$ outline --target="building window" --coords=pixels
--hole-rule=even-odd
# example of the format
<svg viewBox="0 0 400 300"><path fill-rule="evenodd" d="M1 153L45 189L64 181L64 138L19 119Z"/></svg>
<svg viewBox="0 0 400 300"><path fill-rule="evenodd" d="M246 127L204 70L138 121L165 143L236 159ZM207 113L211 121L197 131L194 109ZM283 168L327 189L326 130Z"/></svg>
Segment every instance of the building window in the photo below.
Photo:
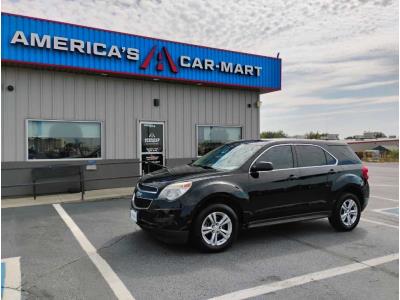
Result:
<svg viewBox="0 0 400 300"><path fill-rule="evenodd" d="M28 160L45 159L93 159L102 157L101 148L101 122L60 121L38 120L28 120L27 123L27 154Z"/></svg>
<svg viewBox="0 0 400 300"><path fill-rule="evenodd" d="M214 149L228 142L239 140L242 138L242 127L210 126L197 126L197 155L201 156Z"/></svg>

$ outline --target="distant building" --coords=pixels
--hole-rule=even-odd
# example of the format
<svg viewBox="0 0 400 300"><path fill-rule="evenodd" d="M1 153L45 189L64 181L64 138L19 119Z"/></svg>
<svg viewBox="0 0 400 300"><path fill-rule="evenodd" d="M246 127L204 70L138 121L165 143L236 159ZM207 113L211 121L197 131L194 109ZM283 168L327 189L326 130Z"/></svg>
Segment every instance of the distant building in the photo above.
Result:
<svg viewBox="0 0 400 300"><path fill-rule="evenodd" d="M364 132L363 137L364 135L364 139L371 139L382 138L386 138L386 137L384 134L383 137L381 132Z"/></svg>
<svg viewBox="0 0 400 300"><path fill-rule="evenodd" d="M372 139L376 138L376 133L374 132L364 132L363 137L365 139Z"/></svg>
<svg viewBox="0 0 400 300"><path fill-rule="evenodd" d="M295 136L291 136L291 138L298 139L306 139L306 136L304 135L293 135Z"/></svg>
<svg viewBox="0 0 400 300"><path fill-rule="evenodd" d="M383 139L373 139L360 141L358 140L346 141L351 148L356 152L363 152L367 150L379 150L382 154L389 151L398 150L399 148L399 139L390 139L387 138Z"/></svg>
<svg viewBox="0 0 400 300"><path fill-rule="evenodd" d="M371 132L365 131L362 135L358 135L350 136L347 138L345 139L350 140L361 140L378 139L383 139L387 138L386 135L381 132ZM392 135L388 137L392 139L396 139L397 137L396 135Z"/></svg>
<svg viewBox="0 0 400 300"><path fill-rule="evenodd" d="M400 150L399 149L398 144L396 145L380 145L372 149L373 150L377 150L381 153L380 154L384 156L385 155L389 154L391 152Z"/></svg>
<svg viewBox="0 0 400 300"><path fill-rule="evenodd" d="M324 140L339 140L339 134L327 134L326 136L322 136L321 139Z"/></svg>

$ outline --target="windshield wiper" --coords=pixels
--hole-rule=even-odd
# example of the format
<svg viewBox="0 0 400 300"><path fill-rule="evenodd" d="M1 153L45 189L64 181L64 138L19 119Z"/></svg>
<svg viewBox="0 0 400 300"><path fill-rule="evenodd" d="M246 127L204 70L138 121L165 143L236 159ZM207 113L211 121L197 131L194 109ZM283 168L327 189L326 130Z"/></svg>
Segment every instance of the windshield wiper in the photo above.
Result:
<svg viewBox="0 0 400 300"><path fill-rule="evenodd" d="M215 169L213 167L206 165L195 165L205 169Z"/></svg>

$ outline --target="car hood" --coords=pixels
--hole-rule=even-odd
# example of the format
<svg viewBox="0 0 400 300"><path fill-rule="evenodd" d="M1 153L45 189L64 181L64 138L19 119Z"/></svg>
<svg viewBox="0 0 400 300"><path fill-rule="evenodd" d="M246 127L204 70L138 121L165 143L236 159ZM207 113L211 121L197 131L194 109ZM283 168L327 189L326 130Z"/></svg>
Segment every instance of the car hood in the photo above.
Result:
<svg viewBox="0 0 400 300"><path fill-rule="evenodd" d="M212 169L206 169L199 167L191 165L182 165L177 167L161 169L151 173L144 175L139 181L139 183L146 184L159 188L171 183L175 181L181 181L200 178L207 177L213 174L223 172Z"/></svg>

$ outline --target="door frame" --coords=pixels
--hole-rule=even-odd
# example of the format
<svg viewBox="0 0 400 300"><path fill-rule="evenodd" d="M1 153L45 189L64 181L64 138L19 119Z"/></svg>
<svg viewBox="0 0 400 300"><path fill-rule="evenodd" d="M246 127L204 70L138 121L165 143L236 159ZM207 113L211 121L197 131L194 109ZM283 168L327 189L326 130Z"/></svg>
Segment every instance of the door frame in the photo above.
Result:
<svg viewBox="0 0 400 300"><path fill-rule="evenodd" d="M267 220L293 215L293 209L301 211L304 204L297 199L292 196L294 195L289 196L287 190L289 188L293 189L292 193L296 193L298 188L300 171L297 167L297 159L294 147L289 143L272 145L262 151L252 162L249 167L248 173L249 183L252 188L254 185L263 186L264 188L249 191L253 194L250 197L250 201L254 214L251 221L256 223L258 222L262 223ZM252 177L251 168L257 161L261 157L270 150L277 147L289 147L292 153L293 167L289 168L275 169L268 171L258 171L258 177ZM271 196L270 195L268 200L265 195L265 189L269 186L271 190L276 190L277 180L285 184L284 190ZM274 216L279 206L282 211L282 215L278 217ZM290 175L294 175L297 179L290 179ZM261 208L257 211L254 211L255 208ZM267 178L271 179L266 182ZM257 206L260 202L262 205ZM282 203L282 198L285 201ZM256 193L262 193L259 195Z"/></svg>
<svg viewBox="0 0 400 300"><path fill-rule="evenodd" d="M163 131L162 129L163 138L163 142L162 146L163 148L163 152L152 152L151 153L156 154L160 154L164 157L162 163L165 167L165 162L166 158L165 157L166 153L165 144L165 137L166 139L165 132L165 121L157 121L139 120L138 123L138 143L139 162L140 160L139 167L139 173L141 177L142 175L142 164L141 162L142 158L142 154L150 153L150 152L142 152L142 136L141 125L144 124L155 124L162 125Z"/></svg>

